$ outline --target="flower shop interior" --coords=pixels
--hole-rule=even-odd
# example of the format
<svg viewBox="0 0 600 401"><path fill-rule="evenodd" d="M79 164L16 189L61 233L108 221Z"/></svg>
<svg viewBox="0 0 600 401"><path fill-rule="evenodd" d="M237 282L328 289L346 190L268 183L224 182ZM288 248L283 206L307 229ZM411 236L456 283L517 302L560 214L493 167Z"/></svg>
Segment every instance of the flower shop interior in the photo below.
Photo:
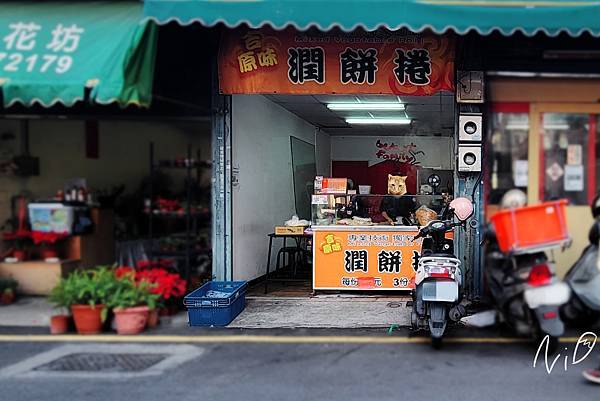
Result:
<svg viewBox="0 0 600 401"><path fill-rule="evenodd" d="M192 43L207 38L197 33L203 28L191 27L185 31L175 25L161 27L158 39L150 106L98 104L84 100L67 106L59 102L47 107L38 103L26 104L0 99L4 105L0 110L0 224L2 233L0 267L0 282L3 288L16 287L16 295L45 297L50 294L60 280L79 268L91 269L100 266L132 267L157 281L164 280L166 288L157 288L163 297L177 299L163 306L178 309L181 305L181 298L189 288L195 288L212 277L212 246L211 185L212 163L210 103L211 85L211 60L199 53L192 55L182 51L182 42L201 48L201 43Z"/></svg>

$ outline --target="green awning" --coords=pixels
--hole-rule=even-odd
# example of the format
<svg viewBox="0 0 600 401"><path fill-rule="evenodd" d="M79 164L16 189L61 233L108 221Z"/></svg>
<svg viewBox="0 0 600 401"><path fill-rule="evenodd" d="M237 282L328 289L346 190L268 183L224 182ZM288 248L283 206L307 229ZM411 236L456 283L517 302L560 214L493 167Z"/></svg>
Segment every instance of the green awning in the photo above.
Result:
<svg viewBox="0 0 600 401"><path fill-rule="evenodd" d="M144 20L141 2L91 1L20 1L16 2L0 2L0 88L5 108L18 102L28 106L37 103L47 107L60 103L69 106L86 99L99 104L116 103L122 106L132 104L148 106L151 100L157 33L156 25Z"/></svg>
<svg viewBox="0 0 600 401"><path fill-rule="evenodd" d="M564 31L574 37L586 31L595 36L600 35L600 1L593 0L382 0L145 0L145 15L160 23L176 20L181 24L199 22L209 27L223 22L228 28L244 24L256 28L266 24L278 29L292 25L301 31L314 26L326 31L335 26L347 31L360 27L370 31L383 27L392 30L403 28L418 32L428 29L441 33L451 30L462 35L473 30L483 35L497 31L507 35L520 31L527 35L543 32L552 37Z"/></svg>

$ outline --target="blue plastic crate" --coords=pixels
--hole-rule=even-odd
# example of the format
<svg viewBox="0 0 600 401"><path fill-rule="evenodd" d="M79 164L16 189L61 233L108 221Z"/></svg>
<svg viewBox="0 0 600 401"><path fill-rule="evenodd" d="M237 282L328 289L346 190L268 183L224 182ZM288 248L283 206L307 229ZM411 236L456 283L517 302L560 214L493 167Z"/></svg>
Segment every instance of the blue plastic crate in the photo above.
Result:
<svg viewBox="0 0 600 401"><path fill-rule="evenodd" d="M184 304L188 310L189 326L226 326L244 309L247 285L247 281L211 281L184 297ZM224 293L223 297L207 296L208 291L216 291Z"/></svg>

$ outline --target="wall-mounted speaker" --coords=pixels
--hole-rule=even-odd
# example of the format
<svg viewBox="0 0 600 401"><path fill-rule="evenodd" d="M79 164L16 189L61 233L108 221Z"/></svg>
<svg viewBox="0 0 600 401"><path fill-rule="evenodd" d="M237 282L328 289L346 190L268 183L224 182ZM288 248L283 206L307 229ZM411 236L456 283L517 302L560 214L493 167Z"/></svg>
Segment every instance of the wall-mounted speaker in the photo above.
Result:
<svg viewBox="0 0 600 401"><path fill-rule="evenodd" d="M460 114L459 119L459 141L481 142L483 137L482 132L482 114Z"/></svg>
<svg viewBox="0 0 600 401"><path fill-rule="evenodd" d="M458 152L458 172L480 172L482 167L482 149L480 145L464 145L460 144Z"/></svg>

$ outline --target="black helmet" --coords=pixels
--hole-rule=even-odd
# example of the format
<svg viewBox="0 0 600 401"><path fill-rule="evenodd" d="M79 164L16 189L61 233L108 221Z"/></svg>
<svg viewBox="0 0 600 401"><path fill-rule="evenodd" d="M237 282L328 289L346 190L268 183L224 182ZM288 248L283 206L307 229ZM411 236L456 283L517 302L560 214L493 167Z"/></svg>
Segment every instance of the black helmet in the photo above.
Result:
<svg viewBox="0 0 600 401"><path fill-rule="evenodd" d="M592 216L593 214L594 219L598 219L596 218L600 217L600 193L598 193L593 200L590 206L591 208Z"/></svg>

